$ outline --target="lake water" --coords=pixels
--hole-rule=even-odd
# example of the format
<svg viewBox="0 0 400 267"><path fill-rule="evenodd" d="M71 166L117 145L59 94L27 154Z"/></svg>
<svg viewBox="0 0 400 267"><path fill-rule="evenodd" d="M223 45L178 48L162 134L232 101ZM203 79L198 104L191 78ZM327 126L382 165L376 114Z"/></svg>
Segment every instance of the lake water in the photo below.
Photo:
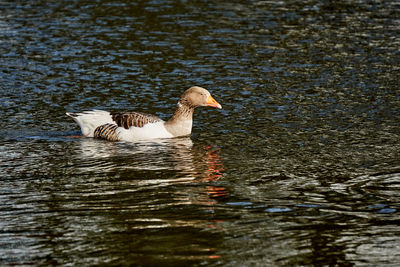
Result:
<svg viewBox="0 0 400 267"><path fill-rule="evenodd" d="M398 266L400 259L400 6L399 1L312 1L127 1L46 1L0 1L0 261L1 265L125 266ZM70 137L79 134L79 127L64 113L91 109L143 111L168 119L182 91L194 85L207 88L224 109L197 108L192 137L137 143L112 142Z"/></svg>

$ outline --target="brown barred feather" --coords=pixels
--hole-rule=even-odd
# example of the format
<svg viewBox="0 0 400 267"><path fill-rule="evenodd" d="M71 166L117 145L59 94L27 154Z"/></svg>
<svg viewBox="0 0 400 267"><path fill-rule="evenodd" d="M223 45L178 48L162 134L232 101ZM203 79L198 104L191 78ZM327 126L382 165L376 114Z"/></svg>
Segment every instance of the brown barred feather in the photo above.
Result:
<svg viewBox="0 0 400 267"><path fill-rule="evenodd" d="M133 126L134 127L143 127L145 124L150 123L161 121L161 119L156 116L149 114L137 112L126 112L122 113L114 112L111 114L113 121L115 121L119 127L123 127L126 129L128 129Z"/></svg>
<svg viewBox="0 0 400 267"><path fill-rule="evenodd" d="M118 135L115 130L119 127L117 125L111 124L105 124L96 128L94 132L94 138L107 139L105 140L113 141L117 141L119 140Z"/></svg>

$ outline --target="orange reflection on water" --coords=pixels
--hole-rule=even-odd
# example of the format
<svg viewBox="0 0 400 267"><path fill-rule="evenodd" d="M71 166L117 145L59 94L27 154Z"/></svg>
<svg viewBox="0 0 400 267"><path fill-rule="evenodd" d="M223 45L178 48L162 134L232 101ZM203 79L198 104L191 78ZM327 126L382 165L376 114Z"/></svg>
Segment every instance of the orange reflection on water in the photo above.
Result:
<svg viewBox="0 0 400 267"><path fill-rule="evenodd" d="M210 145L204 147L207 152L205 156L206 168L205 172L206 176L203 180L205 182L211 182L219 180L222 176L225 169L220 154L220 150ZM210 185L205 187L205 191L209 197L214 198L223 197L228 195L226 188L222 186L216 186ZM216 201L212 199L206 203L202 204L209 204L214 205Z"/></svg>
<svg viewBox="0 0 400 267"><path fill-rule="evenodd" d="M206 153L204 156L203 161L205 164L205 168L203 174L202 182L206 183L202 190L202 197L198 200L200 204L206 206L211 214L213 214L215 205L218 203L218 199L227 197L229 194L227 190L224 186L214 185L211 183L220 179L222 176L225 169L220 154L220 150L212 146L205 146ZM218 227L214 223L208 226L211 227Z"/></svg>
<svg viewBox="0 0 400 267"><path fill-rule="evenodd" d="M210 255L208 256L210 259L214 259L221 258L221 255Z"/></svg>
<svg viewBox="0 0 400 267"><path fill-rule="evenodd" d="M207 185L206 190L208 194L209 195L213 197L223 197L228 195L228 193L225 187L221 186L208 186Z"/></svg>
<svg viewBox="0 0 400 267"><path fill-rule="evenodd" d="M211 181L215 181L221 178L222 176L223 171L225 170L222 161L221 157L219 153L219 149L215 149L210 145L204 147L207 151L206 158L207 168L206 172L207 176L204 180L209 182Z"/></svg>

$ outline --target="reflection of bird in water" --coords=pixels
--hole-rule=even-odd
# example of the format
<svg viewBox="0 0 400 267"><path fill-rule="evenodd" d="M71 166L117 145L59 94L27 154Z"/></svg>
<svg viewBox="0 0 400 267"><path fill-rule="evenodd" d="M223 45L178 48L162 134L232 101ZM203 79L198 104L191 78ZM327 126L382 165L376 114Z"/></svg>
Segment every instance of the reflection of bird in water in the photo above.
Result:
<svg viewBox="0 0 400 267"><path fill-rule="evenodd" d="M67 115L73 118L81 127L82 133L85 137L92 137L114 141L126 141L135 142L139 140L147 140L161 138L171 138L191 135L193 120L193 114L196 107L203 106L209 106L218 108L222 108L220 104L216 101L206 89L196 86L190 88L184 92L179 101L173 115L168 121L164 121L154 115L136 112L127 112L119 113L96 110L79 113L67 113Z"/></svg>
<svg viewBox="0 0 400 267"><path fill-rule="evenodd" d="M132 143L126 142L106 142L101 140L87 139L81 139L73 144L81 144L81 151L73 159L77 164L78 171L89 173L91 177L95 176L97 185L93 187L92 194L101 194L103 199L102 208L109 210L126 210L120 221L118 216L109 216L113 220L117 220L117 225L129 225L130 229L137 229L141 230L166 228L167 229L178 229L187 228L196 230L204 227L212 228L216 231L223 231L223 225L220 219L214 217L216 206L219 199L228 197L229 193L225 187L218 184L218 180L223 176L224 168L219 148L215 146L194 145L190 138L186 137L143 142ZM201 252L210 251L203 257L218 258L214 245L205 244ZM79 193L82 189L82 184L80 180L76 187Z"/></svg>
<svg viewBox="0 0 400 267"><path fill-rule="evenodd" d="M223 163L222 165L222 160L219 154L219 149L215 149L211 146L208 146L204 147L207 152L206 158L207 160L207 169L208 177L204 180L209 181L215 181L222 177L222 173L224 170Z"/></svg>
<svg viewBox="0 0 400 267"><path fill-rule="evenodd" d="M129 169L147 171L175 171L168 176L181 177L177 180L183 181L196 180L206 182L210 182L215 181L222 177L224 169L218 147L208 146L193 146L192 140L188 137L164 139L158 139L133 143L117 142L105 142L100 140L88 139L81 139L79 143L82 154L77 155L80 161L87 162L84 165L78 164L88 171L93 170L105 172L112 172L118 169L128 170ZM166 177L165 181L170 181L171 177ZM147 181L152 183L153 181Z"/></svg>

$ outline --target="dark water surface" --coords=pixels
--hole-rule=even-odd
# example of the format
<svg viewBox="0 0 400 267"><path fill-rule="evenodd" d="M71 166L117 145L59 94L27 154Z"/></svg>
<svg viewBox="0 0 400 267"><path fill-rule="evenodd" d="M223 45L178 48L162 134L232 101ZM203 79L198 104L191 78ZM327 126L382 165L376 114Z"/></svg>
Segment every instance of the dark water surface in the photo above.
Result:
<svg viewBox="0 0 400 267"><path fill-rule="evenodd" d="M0 219L0 265L58 265L79 266L110 265L175 266L313 266L328 265L349 266L399 266L400 258L400 5L398 1L192 1L32 1L0 1ZM183 90L195 84L208 88L225 109L200 108L196 111L193 135L187 138L141 143L117 143L67 137L79 133L78 127L64 112L97 108L109 110L137 110L156 114L167 119Z"/></svg>

